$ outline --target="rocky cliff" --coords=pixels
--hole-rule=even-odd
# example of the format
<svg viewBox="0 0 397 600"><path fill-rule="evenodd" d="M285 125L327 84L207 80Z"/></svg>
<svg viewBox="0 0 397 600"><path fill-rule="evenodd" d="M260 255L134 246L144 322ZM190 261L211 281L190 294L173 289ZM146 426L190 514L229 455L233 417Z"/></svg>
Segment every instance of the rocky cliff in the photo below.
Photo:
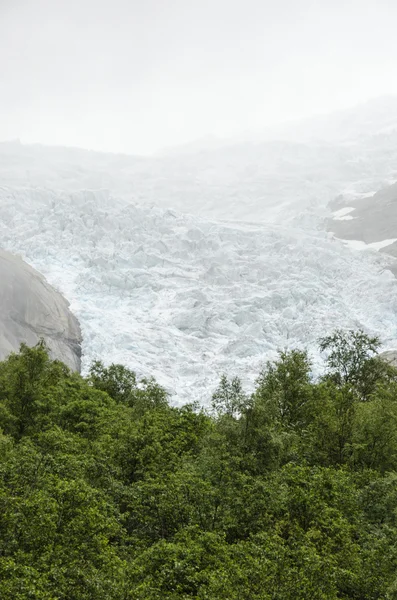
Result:
<svg viewBox="0 0 397 600"><path fill-rule="evenodd" d="M69 310L69 305L62 295L52 288L40 274L21 259L0 249L0 360L4 359L12 350L17 352L22 341L30 346L34 345L43 337L50 349L52 357L61 360L73 370L79 371L81 364L81 335L79 323Z"/></svg>

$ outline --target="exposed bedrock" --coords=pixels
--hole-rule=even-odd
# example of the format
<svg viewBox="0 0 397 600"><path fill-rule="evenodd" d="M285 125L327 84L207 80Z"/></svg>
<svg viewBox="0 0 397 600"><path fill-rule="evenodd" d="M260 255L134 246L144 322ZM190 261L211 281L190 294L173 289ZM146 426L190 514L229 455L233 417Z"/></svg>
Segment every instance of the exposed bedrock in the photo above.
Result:
<svg viewBox="0 0 397 600"><path fill-rule="evenodd" d="M30 346L35 345L42 337L49 347L52 358L59 359L75 371L80 371L81 361L81 333L79 323L69 309L69 304L63 296L48 284L44 277L21 259L0 249L0 361L12 352L18 351L22 341Z"/></svg>
<svg viewBox="0 0 397 600"><path fill-rule="evenodd" d="M397 184L393 184L370 196L347 200L341 196L335 199L330 205L333 210L344 209L346 206L347 215L340 217L335 217L327 220L327 229L335 234L339 239L361 241L377 249L384 254L397 258ZM397 260L390 267L397 277Z"/></svg>
<svg viewBox="0 0 397 600"><path fill-rule="evenodd" d="M382 353L380 354L381 358L389 363L394 366L397 367L397 350L390 350Z"/></svg>

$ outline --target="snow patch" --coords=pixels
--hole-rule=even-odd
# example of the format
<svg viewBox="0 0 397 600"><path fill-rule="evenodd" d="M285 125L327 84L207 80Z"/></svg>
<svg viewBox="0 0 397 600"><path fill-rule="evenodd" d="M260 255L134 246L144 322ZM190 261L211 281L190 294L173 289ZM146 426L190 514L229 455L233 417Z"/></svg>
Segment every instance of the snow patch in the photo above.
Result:
<svg viewBox="0 0 397 600"><path fill-rule="evenodd" d="M354 217L350 215L347 215L342 217L336 218L333 220L345 221L352 220L356 218L357 217Z"/></svg>
<svg viewBox="0 0 397 600"><path fill-rule="evenodd" d="M338 210L333 213L333 219L336 220L342 220L346 219L348 214L355 210L355 208L353 207L345 207L343 208ZM352 218L354 217L350 217L348 218Z"/></svg>
<svg viewBox="0 0 397 600"><path fill-rule="evenodd" d="M397 238L393 238L395 239L388 239L378 242L374 242L370 244L369 243L369 247L375 249L375 250L379 250L393 244L397 241Z"/></svg>
<svg viewBox="0 0 397 600"><path fill-rule="evenodd" d="M382 241L370 243L368 244L362 241L358 240L340 240L347 246L355 250L359 250L372 249L378 251L396 242L397 242L397 238L392 239L387 239Z"/></svg>

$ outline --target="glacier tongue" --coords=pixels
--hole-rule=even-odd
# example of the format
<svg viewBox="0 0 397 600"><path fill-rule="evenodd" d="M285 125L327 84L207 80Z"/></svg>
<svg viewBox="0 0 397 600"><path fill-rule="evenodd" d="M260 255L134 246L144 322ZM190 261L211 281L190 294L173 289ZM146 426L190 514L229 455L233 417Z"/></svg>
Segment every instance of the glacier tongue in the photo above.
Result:
<svg viewBox="0 0 397 600"><path fill-rule="evenodd" d="M386 268L380 273L380 264L387 259L370 252L353 253L341 243L323 233L290 226L222 223L117 199L105 191L64 193L40 189L18 188L0 188L0 226L1 244L5 249L21 254L70 300L72 309L82 323L85 369L93 358L124 363L143 375L154 375L172 394L175 403L197 400L205 404L221 373L237 374L250 387L264 361L275 356L277 349L307 346L314 350L314 367L319 366L320 358L315 348L317 338L337 327L363 327L371 333L380 335L387 347L397 347L397 282Z"/></svg>

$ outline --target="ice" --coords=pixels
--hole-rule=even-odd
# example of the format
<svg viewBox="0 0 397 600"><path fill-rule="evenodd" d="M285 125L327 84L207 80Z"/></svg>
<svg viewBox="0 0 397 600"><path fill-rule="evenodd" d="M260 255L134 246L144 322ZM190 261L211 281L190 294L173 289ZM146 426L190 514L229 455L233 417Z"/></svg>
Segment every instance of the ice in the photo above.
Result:
<svg viewBox="0 0 397 600"><path fill-rule="evenodd" d="M392 239L387 239L382 241L369 243L369 244L359 240L342 240L345 245L355 250L361 250L372 249L378 251L384 248L397 242L397 238Z"/></svg>
<svg viewBox="0 0 397 600"><path fill-rule="evenodd" d="M338 210L333 213L333 218L340 218L350 213L356 209L353 207L345 207L343 208Z"/></svg>
<svg viewBox="0 0 397 600"><path fill-rule="evenodd" d="M364 250L366 249L370 246L364 242L360 240L341 240L344 244L346 246L354 250Z"/></svg>
<svg viewBox="0 0 397 600"><path fill-rule="evenodd" d="M206 404L222 372L240 376L249 390L265 360L275 358L278 349L308 346L314 358L314 373L321 364L316 339L338 327L363 329L382 338L385 349L397 348L397 283L389 269L388 258L376 251L396 240L386 240L372 244L339 241L324 231L324 222L330 215L329 202L342 195L343 205L367 197L397 178L397 130L383 128L396 121L393 110L388 118L383 103L378 110L381 125L367 133L351 119L342 119L340 127L327 118L318 130L325 128L333 135L305 142L306 125L296 131L296 138L248 141L210 148L204 145L188 152L178 149L167 155L144 158L91 152L70 148L49 148L12 143L0 144L0 243L5 249L21 254L67 297L83 328L84 370L94 358L124 363L143 375L154 375L170 392L175 403L197 400ZM333 215L336 219L354 219L350 205ZM353 124L346 137L344 122ZM368 122L366 108L360 122Z"/></svg>
<svg viewBox="0 0 397 600"><path fill-rule="evenodd" d="M42 189L2 187L0 191L0 237L3 248L21 254L70 300L72 309L81 322L84 340L84 369L95 358L126 364L142 375L154 375L170 392L175 403L197 400L206 404L222 372L240 376L249 390L265 360L274 358L278 349L309 346L313 352L315 371L321 363L315 340L337 327L363 327L372 334L380 335L388 348L397 347L397 283L383 261L378 253L355 253L325 233L297 226L266 223L227 223L133 202L104 191L58 192Z"/></svg>
<svg viewBox="0 0 397 600"><path fill-rule="evenodd" d="M371 248L376 249L374 250L379 250L384 248L395 243L397 240L397 238L393 238L395 239L387 239L382 241L370 243L369 246Z"/></svg>
<svg viewBox="0 0 397 600"><path fill-rule="evenodd" d="M333 220L352 220L354 217L350 215L351 212L355 210L355 208L353 207L345 207L334 212L333 215Z"/></svg>

